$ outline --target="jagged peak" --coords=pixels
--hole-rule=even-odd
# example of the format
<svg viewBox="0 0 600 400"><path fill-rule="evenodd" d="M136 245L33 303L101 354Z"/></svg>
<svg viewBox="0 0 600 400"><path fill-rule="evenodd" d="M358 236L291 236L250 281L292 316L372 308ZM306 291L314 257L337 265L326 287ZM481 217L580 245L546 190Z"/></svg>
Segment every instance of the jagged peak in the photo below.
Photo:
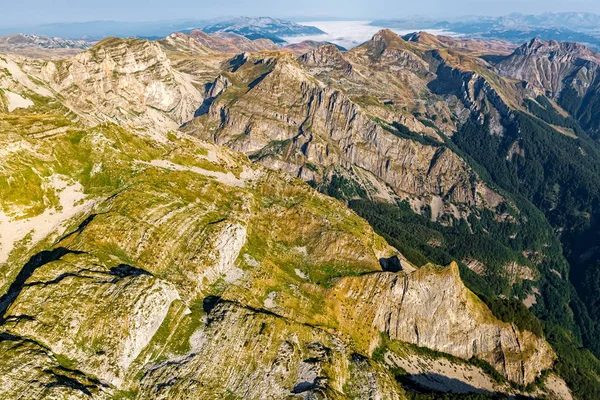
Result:
<svg viewBox="0 0 600 400"><path fill-rule="evenodd" d="M560 42L553 40L542 40L537 37L535 37L516 49L513 54L516 55L526 55L530 56L548 54L552 53L567 56L582 58L584 59L600 61L600 55L582 44L571 42Z"/></svg>
<svg viewBox="0 0 600 400"><path fill-rule="evenodd" d="M186 38L190 36L192 34L189 35L183 32L174 32L166 37L165 39L172 38Z"/></svg>
<svg viewBox="0 0 600 400"><path fill-rule="evenodd" d="M462 289L466 289L466 287L460 276L460 272L458 264L456 261L451 261L451 263L445 266L428 263L412 272L417 276L423 275L429 275L433 273L440 275L446 275L453 278Z"/></svg>
<svg viewBox="0 0 600 400"><path fill-rule="evenodd" d="M530 53L542 50L546 50L551 48L555 48L557 45L559 43L553 40L548 41L544 41L537 37L534 37L529 41L524 44L519 48L524 52L528 52Z"/></svg>
<svg viewBox="0 0 600 400"><path fill-rule="evenodd" d="M301 58L305 58L310 54L317 55L331 55L342 56L342 54L338 47L333 44L329 43L327 43L314 48L306 54L301 57Z"/></svg>
<svg viewBox="0 0 600 400"><path fill-rule="evenodd" d="M389 46L393 46L393 45L405 43L405 41L396 33L389 29L382 29L375 34L370 41L378 42L382 42Z"/></svg>
<svg viewBox="0 0 600 400"><path fill-rule="evenodd" d="M386 50L410 50L410 47L408 43L396 33L389 29L383 29L378 32L368 41L357 48L359 52L361 49L366 50L367 53L371 58L376 59L380 57Z"/></svg>
<svg viewBox="0 0 600 400"><path fill-rule="evenodd" d="M209 38L210 36L210 35L199 29L193 29L189 34L190 37L200 38L199 37L205 38Z"/></svg>
<svg viewBox="0 0 600 400"><path fill-rule="evenodd" d="M310 67L331 67L337 69L344 70L347 75L351 75L353 70L352 65L344 58L343 54L335 44L326 44L313 49L300 57L298 58L299 62Z"/></svg>
<svg viewBox="0 0 600 400"><path fill-rule="evenodd" d="M296 46L311 46L312 48L316 48L328 45L334 46L335 47L342 52L347 51L347 49L339 45L329 42L323 41L307 40L306 40L301 42L288 45L285 46L285 48L290 48Z"/></svg>
<svg viewBox="0 0 600 400"><path fill-rule="evenodd" d="M421 44L432 45L443 45L436 36L424 31L420 31L418 32L414 32L406 35L401 38L408 42L412 42Z"/></svg>
<svg viewBox="0 0 600 400"><path fill-rule="evenodd" d="M306 40L298 43L289 44L283 47L283 50L290 51L298 56L301 56L319 47L326 45L333 45L339 50L343 52L348 51L344 47L334 44L330 42L318 41L310 40Z"/></svg>

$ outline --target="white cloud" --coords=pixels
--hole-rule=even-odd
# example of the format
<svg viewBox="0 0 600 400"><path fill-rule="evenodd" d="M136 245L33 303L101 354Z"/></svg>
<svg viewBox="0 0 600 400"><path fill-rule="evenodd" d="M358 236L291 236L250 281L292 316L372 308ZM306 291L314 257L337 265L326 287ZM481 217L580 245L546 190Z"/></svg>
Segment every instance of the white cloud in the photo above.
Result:
<svg viewBox="0 0 600 400"><path fill-rule="evenodd" d="M298 43L306 40L323 41L334 43L348 49L358 46L368 40L377 32L384 28L368 25L371 21L314 21L310 22L300 22L300 24L314 26L327 33L318 35L283 37L289 43ZM403 35L417 31L425 31L435 35L458 36L454 33L449 31L441 30L423 29L403 30L391 29L398 34Z"/></svg>

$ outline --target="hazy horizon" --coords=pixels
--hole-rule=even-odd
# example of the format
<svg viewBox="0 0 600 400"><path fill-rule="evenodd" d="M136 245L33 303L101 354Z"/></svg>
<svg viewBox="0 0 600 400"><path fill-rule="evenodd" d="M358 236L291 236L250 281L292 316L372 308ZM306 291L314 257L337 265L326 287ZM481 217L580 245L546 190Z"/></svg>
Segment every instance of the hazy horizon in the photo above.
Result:
<svg viewBox="0 0 600 400"><path fill-rule="evenodd" d="M328 1L308 0L301 2L269 0L251 3L243 0L230 0L225 9L220 2L182 0L175 3L135 0L126 1L108 0L101 2L85 0L56 0L52 2L45 0L34 0L18 3L0 0L2 28L60 23L71 23L101 21L130 22L159 22L214 19L227 17L246 16L254 17L265 16L303 21L316 20L370 20L384 18L429 17L434 18L449 18L467 15L496 16L513 13L534 14L565 12L579 12L600 13L600 2L589 0L582 0L569 2L554 0L524 0L520 1L492 0L461 0L450 3L440 0L423 0L418 2L379 0L364 1L360 0L332 0Z"/></svg>

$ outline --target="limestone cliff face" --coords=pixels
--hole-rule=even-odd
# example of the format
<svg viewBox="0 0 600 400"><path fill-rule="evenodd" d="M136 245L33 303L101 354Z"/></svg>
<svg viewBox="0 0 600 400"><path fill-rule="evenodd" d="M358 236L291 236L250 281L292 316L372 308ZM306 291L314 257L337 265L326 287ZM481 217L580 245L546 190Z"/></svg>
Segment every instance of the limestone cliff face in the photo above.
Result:
<svg viewBox="0 0 600 400"><path fill-rule="evenodd" d="M157 130L172 130L193 117L195 111L203 99L203 92L194 85L192 77L173 68L168 57L158 44L152 42L121 39L107 39L90 50L64 61L51 62L27 68L31 72L49 83L50 88L65 98L65 104L81 116L94 122L102 122L107 121L152 129L154 125Z"/></svg>
<svg viewBox="0 0 600 400"><path fill-rule="evenodd" d="M344 58L340 50L335 45L329 44L328 45L320 46L302 55L299 59L300 62L310 68L315 69L314 73L319 73L321 68L336 69L341 70L346 76L353 76L353 69L351 64L346 60Z"/></svg>
<svg viewBox="0 0 600 400"><path fill-rule="evenodd" d="M343 340L321 329L295 323L269 312L251 309L232 302L218 302L207 316L205 325L195 333L191 340L191 352L185 356L150 365L140 382L140 399L158 399L183 398L190 393L199 393L199 398L225 397L228 393L241 393L248 398L284 398L295 395L301 397L314 396L331 399L356 398L383 399L404 399L403 392L385 370L368 358L353 351Z"/></svg>
<svg viewBox="0 0 600 400"><path fill-rule="evenodd" d="M476 119L480 125L487 121L489 125L489 134L502 136L504 132L503 122L513 118L513 109L510 105L517 106L522 102L520 96L503 97L498 88L493 87L485 77L476 72L467 70L454 66L442 57L438 52L434 50L433 57L440 62L436 70L436 79L428 83L431 90L439 94L456 96L469 112L462 117ZM515 94L511 90L509 93Z"/></svg>
<svg viewBox="0 0 600 400"><path fill-rule="evenodd" d="M231 87L215 99L207 113L196 121L189 129L202 138L210 139L255 157L264 165L284 171L307 180L321 181L336 168L349 171L354 167L367 171L388 185L401 197L431 199L435 195L461 207L475 207L496 206L499 196L491 200L493 192L477 181L477 177L467 164L449 149L423 144L416 141L395 136L370 117L342 91L326 87L309 74L292 59L283 58L270 61L271 65L268 71L255 80L251 88L230 102L230 94L238 93L239 89ZM337 68L340 64L338 50L320 48L319 52L308 53L301 61L309 65L319 65ZM236 72L240 76L259 62L268 62L254 58Z"/></svg>
<svg viewBox="0 0 600 400"><path fill-rule="evenodd" d="M445 269L428 266L412 273L393 274L389 273L377 273L358 278L344 278L336 287L330 299L343 321L342 325L368 324L377 331L386 333L390 338L434 349L466 359L476 357L487 361L508 379L523 385L533 382L543 370L550 368L556 356L547 342L529 332L521 332L512 325L498 322L479 299L465 287L460 278L457 265L454 263Z"/></svg>
<svg viewBox="0 0 600 400"><path fill-rule="evenodd" d="M486 113L492 111L484 107L487 100L493 108L493 109L503 117L508 117L511 112L510 107L506 100L502 98L497 88L495 88L482 76L474 71L465 70L458 66L453 65L435 50L432 54L433 58L439 62L436 73L436 79L430 83L430 88L435 91L441 94L455 94L471 112Z"/></svg>
<svg viewBox="0 0 600 400"><path fill-rule="evenodd" d="M494 208L503 201L502 197L486 186L468 164L444 144L443 134L450 137L460 124L470 119L489 126L490 134L504 135L503 123L513 118L513 110L523 102L523 91L514 83L497 76L490 65L479 59L455 52L439 41L407 42L392 32L383 30L363 45L344 53L332 45L317 47L295 60L290 55L267 53L239 56L229 62L231 68L208 88L210 102L204 104L198 118L186 125L185 131L243 152L264 165L319 184L328 182L335 175L342 175L364 189L370 197L389 200L394 197L411 200L418 212L423 205L443 204L435 215L460 217L480 208ZM393 131L399 127L413 132L413 137ZM414 115L405 111L414 106ZM420 140L419 136L427 136L427 140Z"/></svg>
<svg viewBox="0 0 600 400"><path fill-rule="evenodd" d="M525 81L546 91L553 96L557 96L565 86L565 80L578 71L585 73L589 70L597 70L600 57L597 53L582 45L574 43L561 43L554 41L542 41L536 38L516 49L510 56L508 56L496 64L502 74ZM589 83L589 78L583 81Z"/></svg>

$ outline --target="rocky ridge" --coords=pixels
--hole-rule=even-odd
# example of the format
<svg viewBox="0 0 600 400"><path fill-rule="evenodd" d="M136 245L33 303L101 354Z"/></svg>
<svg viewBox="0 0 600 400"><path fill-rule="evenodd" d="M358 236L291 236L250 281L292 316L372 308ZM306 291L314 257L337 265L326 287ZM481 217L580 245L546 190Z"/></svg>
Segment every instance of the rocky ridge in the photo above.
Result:
<svg viewBox="0 0 600 400"><path fill-rule="evenodd" d="M289 50L293 52L296 56L301 56L307 53L311 50L322 46L332 44L328 42L322 42L310 40L306 40L301 42L289 44L284 46L283 49ZM346 49L340 46L334 44L339 50L346 51Z"/></svg>
<svg viewBox="0 0 600 400"><path fill-rule="evenodd" d="M600 131L597 106L599 100L597 94L600 87L600 80L598 72L600 64L600 54L580 44L574 43L550 41L542 41L536 38L518 48L510 55L498 60L495 64L501 74L505 76L523 81L534 89L529 97L534 98L540 94L545 95L555 102L562 115L571 114L585 130L596 136Z"/></svg>
<svg viewBox="0 0 600 400"><path fill-rule="evenodd" d="M563 89L567 78L578 70L595 69L600 61L600 55L584 46L576 43L561 43L554 41L542 41L536 38L516 49L510 56L497 63L497 67L505 75L528 82L550 93L554 96L558 96Z"/></svg>

